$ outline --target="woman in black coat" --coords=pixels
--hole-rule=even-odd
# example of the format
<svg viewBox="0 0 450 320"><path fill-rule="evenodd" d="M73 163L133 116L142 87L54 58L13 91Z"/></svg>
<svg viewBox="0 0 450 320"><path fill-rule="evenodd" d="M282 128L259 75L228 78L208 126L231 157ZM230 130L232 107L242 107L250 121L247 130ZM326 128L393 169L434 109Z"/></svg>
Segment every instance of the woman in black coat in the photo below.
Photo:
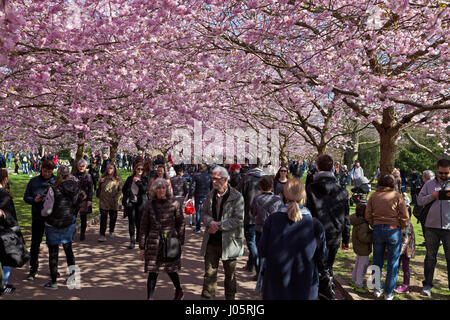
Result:
<svg viewBox="0 0 450 320"><path fill-rule="evenodd" d="M124 208L124 215L128 216L129 226L130 244L129 249L133 249L135 247L136 237L136 233L139 235L140 229L140 225L142 214L148 199L147 195L148 183L148 178L145 174L144 163L140 161L134 164L133 174L127 178L123 188L123 195L122 204ZM135 233L135 227L137 232Z"/></svg>
<svg viewBox="0 0 450 320"><path fill-rule="evenodd" d="M98 158L91 158L91 162L89 168L89 174L91 175L93 184L93 190L95 194L97 187L97 183L99 179L99 174L101 166L98 160Z"/></svg>
<svg viewBox="0 0 450 320"><path fill-rule="evenodd" d="M8 187L9 183L8 173L6 169L0 169L0 231L18 226L18 224L15 207ZM7 285L8 279L11 271L11 267L7 265L0 255L0 260L4 276L3 280L0 284L0 293L12 293L15 291L15 287L11 285Z"/></svg>

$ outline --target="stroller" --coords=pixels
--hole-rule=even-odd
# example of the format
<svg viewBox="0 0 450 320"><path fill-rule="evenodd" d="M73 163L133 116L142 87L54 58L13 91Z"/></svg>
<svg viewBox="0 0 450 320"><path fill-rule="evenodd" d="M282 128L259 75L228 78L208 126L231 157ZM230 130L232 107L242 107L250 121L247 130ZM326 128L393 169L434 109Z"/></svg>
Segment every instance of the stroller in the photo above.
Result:
<svg viewBox="0 0 450 320"><path fill-rule="evenodd" d="M354 180L354 188L351 189L352 194L349 201L350 205L350 206L355 205L355 206L362 202L366 203L367 201L367 197L371 190L371 186L368 179L365 177L361 177Z"/></svg>

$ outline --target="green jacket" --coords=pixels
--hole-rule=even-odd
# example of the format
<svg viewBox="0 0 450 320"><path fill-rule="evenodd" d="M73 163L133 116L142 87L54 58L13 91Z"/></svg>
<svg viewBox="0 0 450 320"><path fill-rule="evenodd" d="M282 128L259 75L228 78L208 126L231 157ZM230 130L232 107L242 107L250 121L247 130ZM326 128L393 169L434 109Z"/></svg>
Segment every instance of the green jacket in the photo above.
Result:
<svg viewBox="0 0 450 320"><path fill-rule="evenodd" d="M222 260L235 259L244 255L244 200L241 194L235 189L229 186L230 190L230 194L223 204L223 208L221 220L218 224L219 229L222 233ZM210 233L208 231L210 225L214 220L212 216L212 198L215 192L214 188L207 196L202 207L201 213L205 228L205 232L203 237L203 241L200 254L205 256Z"/></svg>
<svg viewBox="0 0 450 320"><path fill-rule="evenodd" d="M119 211L119 199L122 194L123 181L119 175L119 179L117 181L111 177L107 177L103 183L99 183L98 191L99 205L100 209L106 210L110 210Z"/></svg>
<svg viewBox="0 0 450 320"><path fill-rule="evenodd" d="M372 251L372 230L370 230L368 222L362 217L357 217L355 213L350 216L350 223L353 227L352 228L352 241L353 249L356 254L360 256L369 256Z"/></svg>

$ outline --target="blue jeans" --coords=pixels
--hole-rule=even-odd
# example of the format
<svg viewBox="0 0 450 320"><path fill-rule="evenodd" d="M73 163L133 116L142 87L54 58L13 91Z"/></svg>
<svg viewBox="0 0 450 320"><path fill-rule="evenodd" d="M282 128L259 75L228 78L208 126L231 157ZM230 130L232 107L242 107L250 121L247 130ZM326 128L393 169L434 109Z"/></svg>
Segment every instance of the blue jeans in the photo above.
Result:
<svg viewBox="0 0 450 320"><path fill-rule="evenodd" d="M8 282L9 278L12 268L12 267L7 266L3 266L2 269L3 269L4 277L3 281L3 285L6 285Z"/></svg>
<svg viewBox="0 0 450 320"><path fill-rule="evenodd" d="M247 245L249 252L249 257L247 263L247 268L251 270L253 270L253 266L257 271L258 267L258 252L256 244L256 240L255 225L247 225L245 226L244 227L244 233Z"/></svg>
<svg viewBox="0 0 450 320"><path fill-rule="evenodd" d="M12 159L8 159L8 169L12 168L11 167L11 165Z"/></svg>
<svg viewBox="0 0 450 320"><path fill-rule="evenodd" d="M397 227L393 229L388 225L375 225L373 232L373 259L374 265L376 265L382 270L384 264L385 248L387 247L388 252L387 255L387 271L386 280L384 288L384 293L387 295L393 294L397 280L399 268L399 259L401 251L402 237L401 229Z"/></svg>
<svg viewBox="0 0 450 320"><path fill-rule="evenodd" d="M434 272L437 261L437 256L441 240L443 245L446 260L447 268L448 285L450 290L450 230L431 228L425 227L425 233L426 255L424 263L424 277L423 286L429 288L433 288L433 282Z"/></svg>
<svg viewBox="0 0 450 320"><path fill-rule="evenodd" d="M28 163L22 163L22 173L24 174L28 174Z"/></svg>
<svg viewBox="0 0 450 320"><path fill-rule="evenodd" d="M206 196L201 196L203 197L195 197L195 206L196 224L196 228L195 230L199 231L201 227L201 211L202 205L206 198Z"/></svg>

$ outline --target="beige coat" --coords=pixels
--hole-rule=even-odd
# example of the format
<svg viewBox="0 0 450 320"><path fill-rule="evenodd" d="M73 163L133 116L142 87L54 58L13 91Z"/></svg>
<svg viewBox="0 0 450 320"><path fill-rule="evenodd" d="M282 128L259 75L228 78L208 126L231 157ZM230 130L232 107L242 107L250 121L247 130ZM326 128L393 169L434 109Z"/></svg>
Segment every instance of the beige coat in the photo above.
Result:
<svg viewBox="0 0 450 320"><path fill-rule="evenodd" d="M99 195L99 205L100 209L105 210L111 210L118 211L119 207L119 199L122 193L123 182L120 175L118 181L111 177L107 177L103 183L99 183L100 194Z"/></svg>

